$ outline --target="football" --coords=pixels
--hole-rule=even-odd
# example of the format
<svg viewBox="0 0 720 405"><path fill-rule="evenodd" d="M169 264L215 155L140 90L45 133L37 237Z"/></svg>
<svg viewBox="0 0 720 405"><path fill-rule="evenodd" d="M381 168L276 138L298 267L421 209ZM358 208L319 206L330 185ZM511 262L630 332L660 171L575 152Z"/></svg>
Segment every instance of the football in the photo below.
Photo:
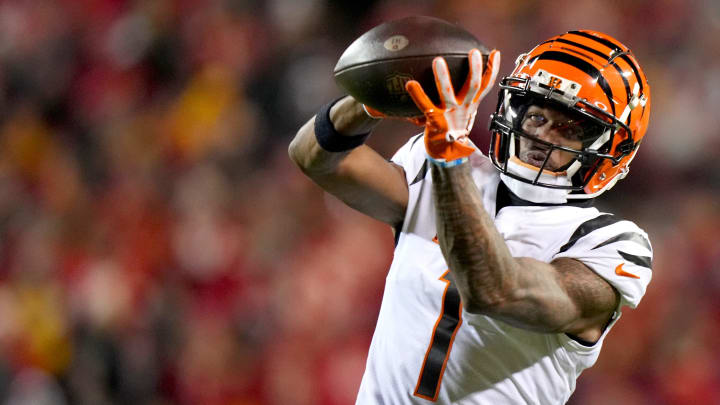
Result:
<svg viewBox="0 0 720 405"><path fill-rule="evenodd" d="M334 78L339 87L359 101L389 116L409 117L422 115L405 89L405 83L410 80L417 80L434 103L439 104L439 98L432 70L432 62L435 57L442 56L447 62L454 88L459 89L463 84L469 71L468 54L473 47L479 49L483 56L483 62L487 64L488 49L469 32L455 24L436 18L421 16L413 16L384 23L373 28L359 37L343 52L334 69Z"/></svg>

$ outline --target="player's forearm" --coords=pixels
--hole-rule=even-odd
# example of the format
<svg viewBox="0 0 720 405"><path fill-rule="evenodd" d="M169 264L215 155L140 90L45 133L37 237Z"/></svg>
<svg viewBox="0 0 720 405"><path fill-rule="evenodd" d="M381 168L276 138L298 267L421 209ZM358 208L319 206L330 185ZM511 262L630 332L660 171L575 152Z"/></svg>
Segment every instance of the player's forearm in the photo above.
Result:
<svg viewBox="0 0 720 405"><path fill-rule="evenodd" d="M443 254L450 268L463 301L463 305L468 311L486 313L504 302L516 287L518 282L518 266L501 235L497 231L491 218L483 208L481 196L471 177L469 165L464 164L450 168L441 168L432 164L433 192L435 201L438 238Z"/></svg>
<svg viewBox="0 0 720 405"><path fill-rule="evenodd" d="M340 152L330 152L322 148L318 143L315 136L315 117L313 117L299 130L289 147L289 154L292 160L306 173L310 175L314 173L320 174L329 173L335 170L341 161L348 155L350 151ZM368 133L376 126L379 120L370 118L364 110L359 102L348 96L337 102L330 110L329 116L334 128L340 135L353 136Z"/></svg>
<svg viewBox="0 0 720 405"><path fill-rule="evenodd" d="M436 208L436 218L439 243L461 297L464 308L470 313L481 313L507 322L521 328L543 332L575 331L580 330L587 325L587 319L582 319L577 306L557 280L558 273L551 264L528 258L516 258L511 255L506 243L482 204L482 196L472 180L469 166L464 164L451 168L442 168L432 164L433 192ZM571 285L577 285L595 280L576 266L583 266L569 259L557 265L568 269L561 272ZM611 291L607 294L609 303L602 308L615 308L611 287L606 286ZM598 317L607 320L605 312L600 311ZM587 288L592 291L600 291L601 287ZM581 280L583 275L591 281Z"/></svg>

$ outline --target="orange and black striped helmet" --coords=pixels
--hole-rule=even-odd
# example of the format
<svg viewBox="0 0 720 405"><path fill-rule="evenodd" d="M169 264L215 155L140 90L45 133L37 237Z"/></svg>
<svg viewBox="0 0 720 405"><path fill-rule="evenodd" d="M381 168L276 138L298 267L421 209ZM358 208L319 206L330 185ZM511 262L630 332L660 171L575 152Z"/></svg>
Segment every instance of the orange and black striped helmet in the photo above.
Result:
<svg viewBox="0 0 720 405"><path fill-rule="evenodd" d="M648 127L650 111L650 89L646 78L632 52L624 45L610 36L596 31L583 30L568 32L545 41L517 59L515 70L501 81L498 106L491 118L490 128L492 132L490 156L496 167L505 175L529 184L569 190L567 198L585 198L594 197L611 188L617 181L625 176ZM542 141L521 131L521 122L525 111L531 104L544 104L562 110L584 122L584 136L581 149L572 149ZM545 163L530 174L526 171L515 171L511 169L520 136L530 138L535 142L544 143L549 150L548 155L554 150L562 150L576 154L575 160L562 169L563 181L544 182ZM553 173L555 179L559 174Z"/></svg>

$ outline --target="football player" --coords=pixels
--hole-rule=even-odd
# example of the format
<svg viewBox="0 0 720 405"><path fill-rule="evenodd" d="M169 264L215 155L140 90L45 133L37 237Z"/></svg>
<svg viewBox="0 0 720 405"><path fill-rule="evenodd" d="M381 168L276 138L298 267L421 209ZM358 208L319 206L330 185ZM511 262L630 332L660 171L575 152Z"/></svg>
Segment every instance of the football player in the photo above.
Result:
<svg viewBox="0 0 720 405"><path fill-rule="evenodd" d="M499 100L491 121L491 145L488 157L479 152L468 137L478 105L494 83L499 65L499 51L491 51L485 68L478 50L469 52L470 74L462 89L453 89L444 59L435 58L433 68L442 103L433 105L418 82L410 81L405 87L424 115L424 132L410 139L388 162L363 143L379 116L348 96L328 105L300 129L290 146L290 156L313 181L352 207L396 228L397 242L357 404L529 404L562 404L568 400L582 371L596 363L603 341L625 307L636 308L650 280L652 251L647 234L633 223L593 207L594 199L624 177L646 131L650 112L650 88L631 50L607 34L591 31L573 31L547 40L517 59L515 70L500 82Z"/></svg>

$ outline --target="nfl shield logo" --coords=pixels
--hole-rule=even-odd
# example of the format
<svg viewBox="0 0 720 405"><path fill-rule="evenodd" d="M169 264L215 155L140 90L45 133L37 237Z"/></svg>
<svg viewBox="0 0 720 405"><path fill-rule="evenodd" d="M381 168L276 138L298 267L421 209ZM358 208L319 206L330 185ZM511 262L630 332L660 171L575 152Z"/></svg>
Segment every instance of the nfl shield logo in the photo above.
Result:
<svg viewBox="0 0 720 405"><path fill-rule="evenodd" d="M386 80L386 87L390 95L402 96L406 94L405 85L408 81L414 78L410 75L398 73L387 77Z"/></svg>

